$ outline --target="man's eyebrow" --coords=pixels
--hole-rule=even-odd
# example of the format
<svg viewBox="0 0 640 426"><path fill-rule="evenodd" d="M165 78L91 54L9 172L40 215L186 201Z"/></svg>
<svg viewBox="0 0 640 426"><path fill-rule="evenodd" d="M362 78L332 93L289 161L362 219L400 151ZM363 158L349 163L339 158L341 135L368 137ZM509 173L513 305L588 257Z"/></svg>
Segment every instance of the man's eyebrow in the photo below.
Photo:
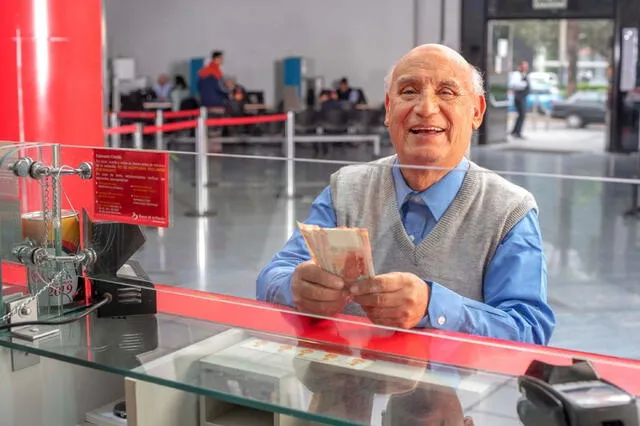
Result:
<svg viewBox="0 0 640 426"><path fill-rule="evenodd" d="M396 83L396 84L400 86L403 85L415 83L419 80L417 77L409 76L401 76L397 78Z"/></svg>
<svg viewBox="0 0 640 426"><path fill-rule="evenodd" d="M415 84L422 80L414 76L401 76L397 78L396 83L397 86L400 87L410 84ZM456 90L461 90L462 86L457 81L449 79L450 80L445 80L438 83L438 86L443 87L447 87Z"/></svg>
<svg viewBox="0 0 640 426"><path fill-rule="evenodd" d="M445 80L440 83L440 86L448 87L450 88L457 89L461 89L461 85L456 81L452 80Z"/></svg>

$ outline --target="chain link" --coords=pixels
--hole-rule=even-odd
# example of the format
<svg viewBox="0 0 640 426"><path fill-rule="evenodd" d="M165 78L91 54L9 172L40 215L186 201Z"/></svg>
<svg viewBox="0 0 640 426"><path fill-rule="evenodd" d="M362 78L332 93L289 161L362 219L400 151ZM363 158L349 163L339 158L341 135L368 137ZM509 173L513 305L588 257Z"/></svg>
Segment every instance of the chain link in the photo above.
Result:
<svg viewBox="0 0 640 426"><path fill-rule="evenodd" d="M43 193L42 208L42 219L44 223L44 234L41 241L42 247L47 249L51 243L56 244L52 241L49 241L51 222L56 219L53 211L57 200L56 195L56 191L53 191L53 204L51 204L51 195L53 183L58 176L48 175L50 176L43 176L40 180L41 189ZM59 281L62 283L62 276L67 271L63 268L53 276L50 282L45 285L23 303L11 310L0 318L0 323L4 323L21 310L39 297L43 293L51 288ZM46 282L38 273L39 281Z"/></svg>
<svg viewBox="0 0 640 426"><path fill-rule="evenodd" d="M52 218L52 210L50 207L50 193L52 184L53 176L46 176L42 178L41 183L44 196L43 198L42 215L45 229L42 243L43 247L48 248L49 246L49 228Z"/></svg>
<svg viewBox="0 0 640 426"><path fill-rule="evenodd" d="M63 269L57 273L48 284L31 296L23 303L17 306L6 314L0 317L0 323L3 323L10 319L11 317L35 300L43 293L47 290L53 287L54 284L58 281L62 282L62 276L65 272L65 269Z"/></svg>

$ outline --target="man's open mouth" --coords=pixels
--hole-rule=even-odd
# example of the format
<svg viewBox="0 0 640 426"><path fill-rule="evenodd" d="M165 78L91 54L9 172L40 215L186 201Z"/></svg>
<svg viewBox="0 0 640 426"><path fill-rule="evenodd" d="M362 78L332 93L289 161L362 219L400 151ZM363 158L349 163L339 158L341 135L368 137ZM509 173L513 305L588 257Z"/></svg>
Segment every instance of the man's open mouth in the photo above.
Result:
<svg viewBox="0 0 640 426"><path fill-rule="evenodd" d="M433 126L429 126L427 127L414 127L410 129L410 133L415 134L437 134L441 133L445 131L445 129L438 127Z"/></svg>

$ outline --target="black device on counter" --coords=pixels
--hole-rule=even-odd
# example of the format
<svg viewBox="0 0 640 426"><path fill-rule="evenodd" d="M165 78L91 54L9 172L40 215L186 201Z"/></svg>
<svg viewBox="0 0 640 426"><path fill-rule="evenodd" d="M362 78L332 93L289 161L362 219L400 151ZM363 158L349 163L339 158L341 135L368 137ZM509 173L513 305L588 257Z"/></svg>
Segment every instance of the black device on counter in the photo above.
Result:
<svg viewBox="0 0 640 426"><path fill-rule="evenodd" d="M639 426L638 412L635 397L614 384L600 378L589 362L584 360L575 360L571 366L557 366L537 361L533 361L524 375L518 378L518 385L523 398L518 403L518 415L525 426Z"/></svg>
<svg viewBox="0 0 640 426"><path fill-rule="evenodd" d="M126 405L126 401L121 401L114 405L113 414L117 417L123 419L127 419Z"/></svg>
<svg viewBox="0 0 640 426"><path fill-rule="evenodd" d="M92 284L92 291L94 298L101 299L105 293L110 293L113 297L112 302L105 305L98 310L98 317L111 317L155 314L157 311L156 294L153 283L138 262L130 259L146 241L140 226L113 222L92 222L85 210L83 214L83 230L85 242L85 247L95 249L97 256L97 260L89 269L89 273Z"/></svg>

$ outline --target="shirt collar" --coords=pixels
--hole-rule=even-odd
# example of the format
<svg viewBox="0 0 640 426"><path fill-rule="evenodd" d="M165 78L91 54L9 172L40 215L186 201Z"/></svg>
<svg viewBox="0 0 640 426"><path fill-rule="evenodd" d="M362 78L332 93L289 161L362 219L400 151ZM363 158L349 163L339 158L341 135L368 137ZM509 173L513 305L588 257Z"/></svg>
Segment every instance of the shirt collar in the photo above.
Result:
<svg viewBox="0 0 640 426"><path fill-rule="evenodd" d="M449 172L440 180L422 192L415 191L410 188L402 175L399 167L393 167L392 172L396 195L396 201L399 209L401 209L405 202L411 197L415 195L419 196L425 204L430 210L436 221L440 219L447 209L457 194L461 186L469 166L469 161L464 157L453 170ZM397 157L394 161L394 166L399 164Z"/></svg>

